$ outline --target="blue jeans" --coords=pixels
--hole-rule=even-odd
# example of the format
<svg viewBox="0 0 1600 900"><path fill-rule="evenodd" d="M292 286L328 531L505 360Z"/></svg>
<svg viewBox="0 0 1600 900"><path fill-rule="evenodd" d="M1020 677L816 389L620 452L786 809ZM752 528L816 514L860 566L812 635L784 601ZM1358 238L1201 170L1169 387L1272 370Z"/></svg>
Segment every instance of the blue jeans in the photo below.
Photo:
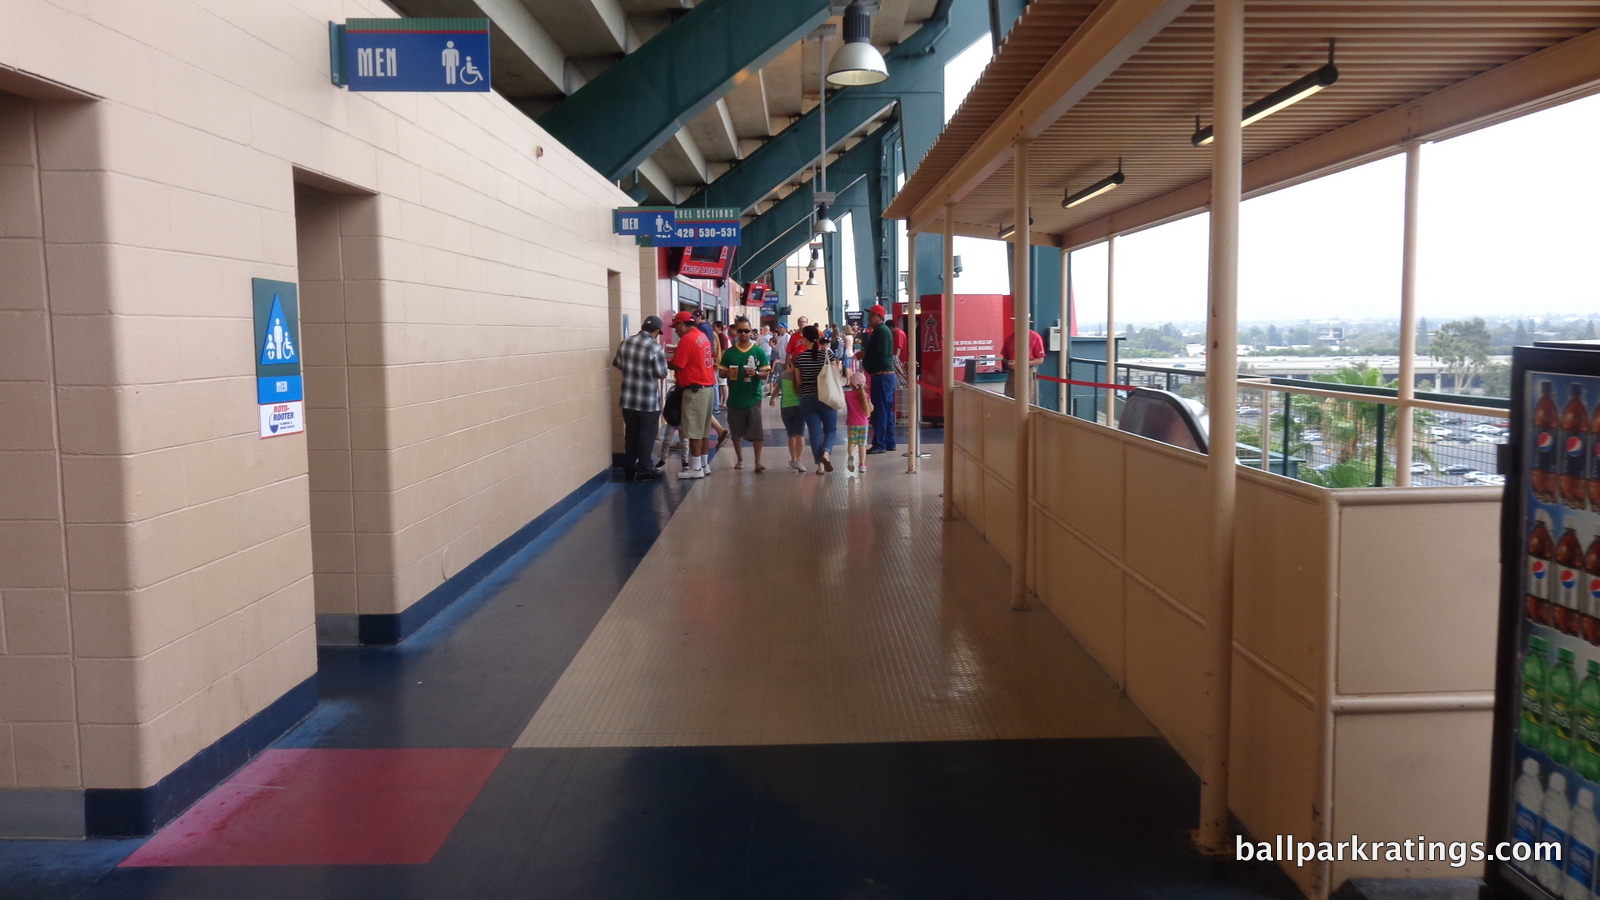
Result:
<svg viewBox="0 0 1600 900"><path fill-rule="evenodd" d="M873 406L870 422L872 428L871 439L871 449L879 449L891 451L896 449L894 410L894 402L897 385L897 375L893 372L870 375L870 395Z"/></svg>
<svg viewBox="0 0 1600 900"><path fill-rule="evenodd" d="M806 428L815 463L820 464L824 453L830 451L835 442L837 427L837 411L820 401L815 394L801 395L799 408Z"/></svg>

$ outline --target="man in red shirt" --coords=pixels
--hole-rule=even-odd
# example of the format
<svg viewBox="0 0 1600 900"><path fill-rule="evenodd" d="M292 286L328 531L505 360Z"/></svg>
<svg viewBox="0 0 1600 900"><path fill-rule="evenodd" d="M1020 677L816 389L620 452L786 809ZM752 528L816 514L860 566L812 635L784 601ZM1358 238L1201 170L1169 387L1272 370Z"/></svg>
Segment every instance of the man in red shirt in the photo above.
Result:
<svg viewBox="0 0 1600 900"><path fill-rule="evenodd" d="M805 316L799 316L795 325L785 354L786 358L791 358L806 349L804 337L801 333L805 326L809 324L809 319Z"/></svg>
<svg viewBox="0 0 1600 900"><path fill-rule="evenodd" d="M690 467L678 475L682 479L704 478L709 469L707 439L711 429L715 373L714 355L711 342L695 324L693 313L681 310L673 319L673 328L678 337L677 348L669 364L674 373L681 396L680 432L690 445Z"/></svg>
<svg viewBox="0 0 1600 900"><path fill-rule="evenodd" d="M1028 386L1027 401L1031 404L1037 404L1037 367L1044 361L1046 353L1044 341L1039 332L1029 329L1029 352L1026 370L1026 378ZM1016 384L1015 342L1014 333L1005 338L1002 348L1002 363L1007 375L1005 386L1005 395L1013 398L1017 397Z"/></svg>

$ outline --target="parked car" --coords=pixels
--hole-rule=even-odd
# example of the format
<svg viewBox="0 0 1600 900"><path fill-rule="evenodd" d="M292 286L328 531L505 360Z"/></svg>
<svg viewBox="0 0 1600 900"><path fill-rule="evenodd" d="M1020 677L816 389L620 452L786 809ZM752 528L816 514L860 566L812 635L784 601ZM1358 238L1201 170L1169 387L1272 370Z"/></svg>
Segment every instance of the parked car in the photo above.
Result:
<svg viewBox="0 0 1600 900"><path fill-rule="evenodd" d="M1302 433L1303 440L1313 442L1318 442L1322 441L1322 436L1320 432L1315 430L1309 430Z"/></svg>
<svg viewBox="0 0 1600 900"><path fill-rule="evenodd" d="M1469 430L1475 433L1494 433L1502 430L1501 426L1485 422L1473 425Z"/></svg>
<svg viewBox="0 0 1600 900"><path fill-rule="evenodd" d="M1505 476L1499 474L1479 472L1472 472L1465 475L1465 480L1470 483L1494 486L1503 486L1506 482Z"/></svg>
<svg viewBox="0 0 1600 900"><path fill-rule="evenodd" d="M1437 421L1443 425L1457 425L1462 424L1462 420L1458 417L1448 416L1440 416Z"/></svg>
<svg viewBox="0 0 1600 900"><path fill-rule="evenodd" d="M1490 444L1502 444L1508 442L1508 434L1505 432L1496 431L1492 433L1481 433L1475 434L1471 437L1472 442Z"/></svg>
<svg viewBox="0 0 1600 900"><path fill-rule="evenodd" d="M1425 433L1438 438L1453 437L1455 433L1453 430L1445 427L1432 426L1425 429Z"/></svg>
<svg viewBox="0 0 1600 900"><path fill-rule="evenodd" d="M1450 475L1467 475L1476 472L1471 466L1458 464L1452 464L1441 469L1442 473Z"/></svg>
<svg viewBox="0 0 1600 900"><path fill-rule="evenodd" d="M1431 466L1425 462L1418 461L1413 463L1410 468L1413 474L1431 474L1433 470Z"/></svg>

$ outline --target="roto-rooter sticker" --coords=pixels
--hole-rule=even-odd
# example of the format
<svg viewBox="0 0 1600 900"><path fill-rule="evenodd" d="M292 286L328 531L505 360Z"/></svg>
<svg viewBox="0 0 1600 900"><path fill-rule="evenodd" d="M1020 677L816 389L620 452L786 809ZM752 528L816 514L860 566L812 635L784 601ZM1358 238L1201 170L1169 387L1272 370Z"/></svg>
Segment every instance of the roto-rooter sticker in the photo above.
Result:
<svg viewBox="0 0 1600 900"><path fill-rule="evenodd" d="M266 438L298 433L305 431L303 400L273 404L260 405L260 437Z"/></svg>

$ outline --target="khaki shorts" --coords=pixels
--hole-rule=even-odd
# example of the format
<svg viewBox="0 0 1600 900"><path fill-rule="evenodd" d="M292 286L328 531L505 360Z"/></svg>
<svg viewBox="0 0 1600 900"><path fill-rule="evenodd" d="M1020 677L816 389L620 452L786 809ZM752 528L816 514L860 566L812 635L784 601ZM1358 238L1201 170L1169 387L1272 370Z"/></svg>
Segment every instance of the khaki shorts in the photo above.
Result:
<svg viewBox="0 0 1600 900"><path fill-rule="evenodd" d="M747 440L753 443L760 443L764 441L764 431L761 408L759 404L745 409L728 409L728 426L735 441Z"/></svg>
<svg viewBox="0 0 1600 900"><path fill-rule="evenodd" d="M708 386L703 386L698 390L685 388L682 393L680 428L684 437L691 440L703 440L710 436L714 390Z"/></svg>

